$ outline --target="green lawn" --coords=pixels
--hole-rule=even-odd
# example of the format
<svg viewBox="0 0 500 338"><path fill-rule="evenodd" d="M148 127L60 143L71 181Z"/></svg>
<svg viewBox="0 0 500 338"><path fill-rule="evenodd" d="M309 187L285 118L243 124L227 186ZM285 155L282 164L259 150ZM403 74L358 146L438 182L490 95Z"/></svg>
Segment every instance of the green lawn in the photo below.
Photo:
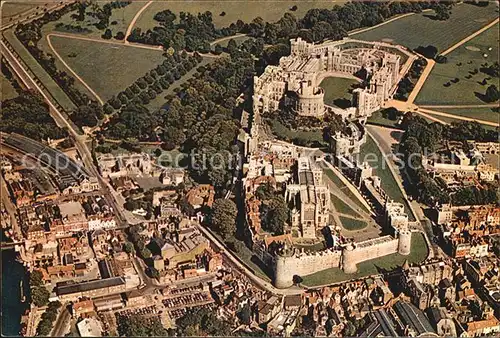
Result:
<svg viewBox="0 0 500 338"><path fill-rule="evenodd" d="M29 67L30 72L40 80L47 90L48 93L68 112L69 112L76 108L72 101L70 99L58 85L43 68L15 36L13 30L9 30L2 32L5 38L12 46L16 52L21 58L25 64Z"/></svg>
<svg viewBox="0 0 500 338"><path fill-rule="evenodd" d="M142 49L127 46L111 45L97 42L73 39L63 37L53 36L51 38L52 44L59 54L72 69L105 101L125 89L147 72L163 62L164 58L161 51ZM69 54L76 54L76 57L70 57Z"/></svg>
<svg viewBox="0 0 500 338"><path fill-rule="evenodd" d="M326 243L322 241L317 243L308 245L304 244L300 244L294 243L294 247L298 248L299 249L304 249L305 251L314 252L325 250L326 246Z"/></svg>
<svg viewBox="0 0 500 338"><path fill-rule="evenodd" d="M429 17L435 13L431 12L424 12L399 19L369 31L353 35L356 39L376 41L381 40L400 44L411 49L421 46L433 45L441 52L481 28L498 17L497 7L495 3L491 3L486 7L480 7L465 3L454 6L451 16L448 20L444 21L433 20Z"/></svg>
<svg viewBox="0 0 500 338"><path fill-rule="evenodd" d="M367 226L367 223L363 221L347 217L339 216L343 228L349 231L355 231L363 229Z"/></svg>
<svg viewBox="0 0 500 338"><path fill-rule="evenodd" d="M355 203L361 208L366 211L368 212L368 211L364 205L356 196L340 179L331 169L324 169L324 172L333 183L346 195Z"/></svg>
<svg viewBox="0 0 500 338"><path fill-rule="evenodd" d="M426 113L427 114L436 118L442 121L450 124L454 122L456 123L461 122L463 122L463 120L460 120L452 118L440 116L434 114ZM496 127L487 125L481 125L486 129L496 130ZM432 121L427 119L426 118L427 122L431 123L435 121ZM497 121L499 120L495 121L493 122L499 122ZM498 114L497 112L496 114ZM424 118L425 120L425 117Z"/></svg>
<svg viewBox="0 0 500 338"><path fill-rule="evenodd" d="M407 212L411 221L415 220L414 216L409 207L395 178L389 168L389 165L377 146L374 140L368 135L366 143L361 146L361 150L359 156L359 160L362 162L366 162L374 168L373 174L380 177L382 187L389 197L395 201L403 203L406 205L405 211Z"/></svg>
<svg viewBox="0 0 500 338"><path fill-rule="evenodd" d="M486 107L487 108L479 108L457 109L441 109L437 108L436 111L441 111L455 115L460 116L473 118L486 121L496 122L498 123L500 119L500 113L494 110L494 108L490 108Z"/></svg>
<svg viewBox="0 0 500 338"><path fill-rule="evenodd" d="M475 69L480 69L482 64L486 63L491 64L498 60L499 55L498 50L499 37L498 35L499 25L497 24L465 44L459 47L447 55L448 62L444 64L436 64L416 99L416 103L421 105L432 104L452 105L469 104L481 104L485 102L476 94L484 94L488 86L493 84L500 87L500 78L493 78L479 71L476 75L469 74ZM449 81L456 78L460 79L458 83L453 83ZM483 85L482 81L489 77L487 84ZM452 84L448 88L443 85L448 82ZM465 78L471 75L471 78Z"/></svg>
<svg viewBox="0 0 500 338"><path fill-rule="evenodd" d="M370 124L385 126L391 128L400 128L397 124L397 119L396 121L383 117L381 111L377 111L373 113L371 117L369 117L367 121L369 125Z"/></svg>
<svg viewBox="0 0 500 338"><path fill-rule="evenodd" d="M8 79L2 74L1 75L1 88L0 93L1 93L0 97L1 101L7 100L18 96L17 92Z"/></svg>
<svg viewBox="0 0 500 338"><path fill-rule="evenodd" d="M324 79L319 85L325 90L324 100L325 104L343 107L341 102L352 101L352 93L349 92L353 85L358 84L359 81L352 79L344 78L330 77Z"/></svg>
<svg viewBox="0 0 500 338"><path fill-rule="evenodd" d="M331 199L332 203L337 211L337 212L349 215L356 217L359 217L359 215L347 204L339 198L334 194L331 194Z"/></svg>
<svg viewBox="0 0 500 338"><path fill-rule="evenodd" d="M279 20L294 4L298 7L296 11L291 13L298 18L302 18L308 10L314 8L332 8L334 3L330 2L317 0L307 1L275 1L271 0L257 1L233 1L229 0L217 1L211 1L200 0L196 1L156 1L143 12L136 24L134 28L139 28L143 31L154 27L158 24L153 18L156 13L168 9L175 13L178 17L180 12L201 13L199 12L211 11L213 16L213 21L216 27L226 27L240 19L247 23L260 16L265 21L273 22ZM227 13L223 16L219 15L223 12ZM334 2L337 4L342 4L342 2Z"/></svg>
<svg viewBox="0 0 500 338"><path fill-rule="evenodd" d="M274 119L269 121L270 126L274 135L283 140L291 142L295 139L300 139L305 141L309 146L316 147L321 146L325 146L326 144L323 138L323 134L321 130L302 131L300 130L295 131L290 129L277 120Z"/></svg>
<svg viewBox="0 0 500 338"><path fill-rule="evenodd" d="M302 276L303 280L302 284L309 287L321 286L364 277L372 275L378 274L384 271L396 269L398 267L403 265L406 259L411 264L423 262L427 256L428 250L427 245L423 236L421 233L413 233L412 238L412 245L410 255L404 256L396 253L368 261L358 264L358 272L354 274L346 274L339 268L333 268L314 273L306 276Z"/></svg>

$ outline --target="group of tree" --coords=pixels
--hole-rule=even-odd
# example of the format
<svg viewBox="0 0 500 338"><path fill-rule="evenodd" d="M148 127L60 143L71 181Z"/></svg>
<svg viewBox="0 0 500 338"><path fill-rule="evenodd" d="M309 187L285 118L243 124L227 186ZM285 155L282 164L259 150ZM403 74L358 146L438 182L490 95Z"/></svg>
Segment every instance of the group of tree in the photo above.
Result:
<svg viewBox="0 0 500 338"><path fill-rule="evenodd" d="M256 190L255 195L258 200L261 201L260 213L261 223L263 229L276 235L280 235L284 233L284 228L286 223L289 219L289 209L283 196L276 190L272 184L268 183L259 186Z"/></svg>
<svg viewBox="0 0 500 338"><path fill-rule="evenodd" d="M236 205L232 200L228 199L216 199L213 204L210 216L211 224L215 231L221 235L224 240L227 240L233 237L236 231L236 223L237 215L238 211Z"/></svg>
<svg viewBox="0 0 500 338"><path fill-rule="evenodd" d="M17 37L39 63L63 90L73 102L77 106L87 105L91 100L87 95L81 92L74 86L75 82L74 78L64 71L58 70L55 63L55 58L51 55L45 53L38 47L38 43L42 37L42 27L49 22L58 21L63 15L76 9L79 2L70 3L58 10L47 12L41 17L26 23L23 23L16 26L15 33Z"/></svg>
<svg viewBox="0 0 500 338"><path fill-rule="evenodd" d="M484 95L484 101L485 101L489 103L498 101L500 97L499 91L496 85L490 85L486 90L486 91Z"/></svg>
<svg viewBox="0 0 500 338"><path fill-rule="evenodd" d="M196 15L183 12L179 13L179 18L168 9L157 13L154 18L159 24L152 29L143 32L138 28L134 29L129 37L129 41L163 46L167 48L172 47L177 50L186 49L190 51L198 51L206 53L210 51L210 42L220 37L232 35L238 33L244 33L257 38L263 38L266 44L289 43L289 38L300 37L311 42L318 42L327 39L340 39L346 36L348 31L367 26L373 26L382 22L392 16L412 12L420 12L425 9L436 9L436 18L443 20L450 11L451 3L445 5L435 2L351 2L341 6L336 5L331 9L310 9L303 18L299 20L291 13L286 12L281 19L273 23L265 22L260 16L248 23L238 20L227 27L221 28L216 28L213 22L212 13L207 11Z"/></svg>
<svg viewBox="0 0 500 338"><path fill-rule="evenodd" d="M78 8L78 16L78 21L82 21L84 18L86 14L98 20L94 25L97 29L102 30L106 29L110 23L110 18L112 14L113 9L117 9L122 8L127 6L132 2L129 0L125 1L114 1L105 3L101 8L97 2L91 3L81 2ZM87 9L87 5L90 5L91 9L89 12Z"/></svg>
<svg viewBox="0 0 500 338"><path fill-rule="evenodd" d="M49 301L50 293L44 285L42 272L39 270L35 270L30 273L30 284L31 298L34 304L39 307L47 305Z"/></svg>
<svg viewBox="0 0 500 338"><path fill-rule="evenodd" d="M151 70L142 77L138 79L126 89L110 99L103 109L109 114L120 108L125 107L130 104L143 105L147 104L154 99L164 91L169 88L171 84L178 80L203 60L199 54L189 55L184 51L183 52L170 54L165 52L165 60L155 68ZM118 135L117 138L125 138Z"/></svg>
<svg viewBox="0 0 500 338"><path fill-rule="evenodd" d="M58 127L50 115L48 106L40 95L34 93L29 91L23 91L17 97L3 101L0 113L0 118L2 122L0 125L0 131L8 133L13 132L21 134L39 141L49 139L59 139L68 136L67 131Z"/></svg>
<svg viewBox="0 0 500 338"><path fill-rule="evenodd" d="M53 324L57 317L57 313L62 304L58 301L54 301L49 303L44 313L42 314L40 322L38 324L36 331L36 336L48 336L52 329Z"/></svg>
<svg viewBox="0 0 500 338"><path fill-rule="evenodd" d="M205 308L196 308L194 309L189 309L185 315L176 321L176 332L177 336L182 336L186 337L191 336L201 337L212 336L231 336L231 327L229 323L218 318L215 311Z"/></svg>
<svg viewBox="0 0 500 338"><path fill-rule="evenodd" d="M446 186L441 180L437 180L430 176L424 168L422 162L424 153L433 153L439 145L446 141L461 141L465 143L466 140L487 141L493 141L498 139L498 131L486 130L477 122L466 122L452 123L451 126L443 125L437 122L429 123L419 116L415 116L410 113L406 113L404 117L402 125L405 129L399 149L403 155L405 163L405 169L410 178L413 183L413 189L412 193L419 201L431 206L437 203L446 203L450 202L450 196L447 191ZM497 197L496 192L486 185L481 188L464 188L451 196L451 202L456 205L477 204L486 204L493 203Z"/></svg>
<svg viewBox="0 0 500 338"><path fill-rule="evenodd" d="M408 72L403 79L401 79L398 85L397 91L394 97L399 100L406 100L408 96L412 91L418 79L421 75L423 71L427 64L427 60L423 58L417 58L412 64ZM435 55L435 53L433 52L430 54ZM429 46L426 48L433 47L434 46Z"/></svg>
<svg viewBox="0 0 500 338"><path fill-rule="evenodd" d="M117 318L117 326L119 335L123 337L163 337L168 336L168 332L163 326L159 318L157 317L146 317L139 315L132 315L128 316L119 315Z"/></svg>

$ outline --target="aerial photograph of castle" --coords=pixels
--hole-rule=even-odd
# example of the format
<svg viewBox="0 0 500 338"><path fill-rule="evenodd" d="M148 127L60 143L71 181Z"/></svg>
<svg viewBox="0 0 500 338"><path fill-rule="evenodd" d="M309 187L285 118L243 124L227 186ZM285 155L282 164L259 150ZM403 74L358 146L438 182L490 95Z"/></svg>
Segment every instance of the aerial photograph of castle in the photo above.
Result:
<svg viewBox="0 0 500 338"><path fill-rule="evenodd" d="M1 332L2 336L98 337L102 336L395 337L457 337L500 336L500 127L499 0L375 1L353 0L220 0L1 0L0 210L1 214Z"/></svg>

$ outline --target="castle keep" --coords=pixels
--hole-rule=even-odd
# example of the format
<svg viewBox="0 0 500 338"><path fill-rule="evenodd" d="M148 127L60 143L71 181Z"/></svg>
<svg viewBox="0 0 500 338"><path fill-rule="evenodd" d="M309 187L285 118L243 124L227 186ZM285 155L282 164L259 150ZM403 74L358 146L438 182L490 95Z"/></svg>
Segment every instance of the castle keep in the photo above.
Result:
<svg viewBox="0 0 500 338"><path fill-rule="evenodd" d="M262 76L254 78L253 114L275 111L282 107L292 108L298 115L318 117L323 116L327 108L346 118L367 118L375 111L379 109L382 103L393 95L401 78L400 70L401 66L401 54L410 54L401 47L378 42L367 42L349 39L324 43L317 46L298 38L291 41L291 55L281 58L278 66L268 66ZM346 109L341 109L327 106L323 103L324 91L319 85L325 77L344 77L359 80L355 75L359 74L363 69L366 75L367 87L354 89L353 107Z"/></svg>

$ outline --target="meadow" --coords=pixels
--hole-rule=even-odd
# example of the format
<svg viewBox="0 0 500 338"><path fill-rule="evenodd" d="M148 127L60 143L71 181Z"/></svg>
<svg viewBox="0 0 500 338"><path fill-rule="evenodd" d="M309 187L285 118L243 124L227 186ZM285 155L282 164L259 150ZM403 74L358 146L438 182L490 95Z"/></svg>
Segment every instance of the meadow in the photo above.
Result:
<svg viewBox="0 0 500 338"><path fill-rule="evenodd" d="M51 42L55 49L68 65L105 101L126 88L139 78L145 75L145 73L154 68L164 60L162 51L135 48L127 45L113 45L92 41L88 41L56 36L51 36Z"/></svg>
<svg viewBox="0 0 500 338"><path fill-rule="evenodd" d="M471 40L456 49L447 55L447 63L437 64L435 65L416 99L416 103L422 105L440 104L444 105L448 104L453 105L481 104L484 103L479 94L484 94L488 86L493 84L500 88L500 79L496 78L492 78L480 71L473 75L475 69L480 70L483 64L487 63L491 64L498 60L499 56L498 49L499 38L498 33L499 29L499 25L497 24ZM496 116L493 114L484 114L479 112L476 114L471 111L471 115L463 115L473 117L477 115L483 115L479 119L490 120ZM453 83L451 80L459 78L459 82ZM450 86L446 87L447 82Z"/></svg>
<svg viewBox="0 0 500 338"><path fill-rule="evenodd" d="M17 92L8 79L2 74L1 73L1 78L0 82L1 86L0 91L0 97L1 101L2 101L14 98L18 96Z"/></svg>
<svg viewBox="0 0 500 338"><path fill-rule="evenodd" d="M1 16L2 20L10 21L10 19L13 19L18 15L31 9L41 5L40 3L26 2L16 1L14 2L2 2L1 7Z"/></svg>
<svg viewBox="0 0 500 338"><path fill-rule="evenodd" d="M439 51L443 51L486 25L498 17L498 12L494 3L490 3L487 7L481 7L470 4L462 3L454 6L450 18L445 21L441 21L433 19L434 12L428 11L412 15L402 18L368 31L352 35L353 38L364 40L375 41L381 40L402 45L412 49L422 46L432 45L436 47Z"/></svg>
<svg viewBox="0 0 500 338"><path fill-rule="evenodd" d="M213 22L217 28L221 28L226 27L240 19L246 23L250 22L257 17L261 17L265 21L274 22L280 19L287 11L293 14L295 17L300 18L310 9L317 8L331 8L336 4L340 5L344 2L332 2L316 0L300 2L298 1L275 1L271 0L257 1L236 1L232 0L212 1L200 0L202 1L156 1L145 10L135 24L134 28L139 28L143 31L151 29L158 24L153 18L156 13L168 9L177 15L181 12L187 12L196 14L208 11L212 12ZM297 11L290 10L293 6L297 6ZM221 15L224 11L225 15Z"/></svg>

